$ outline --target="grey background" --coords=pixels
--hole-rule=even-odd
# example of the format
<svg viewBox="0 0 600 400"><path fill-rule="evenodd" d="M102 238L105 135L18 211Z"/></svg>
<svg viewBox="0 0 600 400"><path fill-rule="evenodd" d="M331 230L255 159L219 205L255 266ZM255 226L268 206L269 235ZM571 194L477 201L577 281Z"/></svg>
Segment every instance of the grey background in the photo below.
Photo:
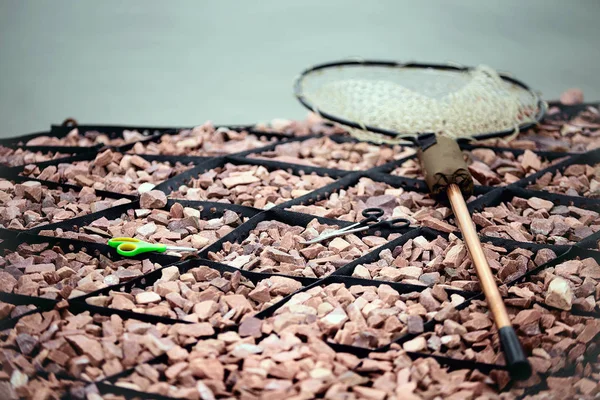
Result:
<svg viewBox="0 0 600 400"><path fill-rule="evenodd" d="M193 125L209 119L216 123L249 123L277 118L303 118L307 113L290 94L292 81L299 71L315 63L354 56L400 60L451 61L467 64L484 63L503 71L508 71L542 92L547 99L556 98L565 88L582 87L587 100L600 100L600 83L598 76L600 61L600 1L411 1L272 0L250 1L68 1L0 0L0 137L13 136L43 129L71 115L83 123L166 125Z"/></svg>

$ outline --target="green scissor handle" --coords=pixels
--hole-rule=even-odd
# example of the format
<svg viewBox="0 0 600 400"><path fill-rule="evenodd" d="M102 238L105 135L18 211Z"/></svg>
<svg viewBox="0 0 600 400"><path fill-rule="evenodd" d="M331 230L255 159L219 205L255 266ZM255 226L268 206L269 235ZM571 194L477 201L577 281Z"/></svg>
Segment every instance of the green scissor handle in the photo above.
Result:
<svg viewBox="0 0 600 400"><path fill-rule="evenodd" d="M167 246L163 244L154 244L142 241L138 239L125 237L119 237L117 238L113 238L108 241L108 245L116 249L117 253L123 256L128 257L132 257L142 253L151 252L164 252L167 250Z"/></svg>

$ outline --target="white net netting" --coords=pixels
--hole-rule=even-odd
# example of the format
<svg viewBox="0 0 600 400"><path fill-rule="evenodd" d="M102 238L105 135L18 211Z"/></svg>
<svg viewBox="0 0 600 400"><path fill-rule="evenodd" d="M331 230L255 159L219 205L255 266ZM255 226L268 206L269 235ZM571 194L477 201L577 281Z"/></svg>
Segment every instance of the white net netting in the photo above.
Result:
<svg viewBox="0 0 600 400"><path fill-rule="evenodd" d="M454 138L470 138L484 134L514 129L517 132L520 125L532 122L538 110L539 96L501 78L497 72L484 65L468 71L364 65L348 65L320 70L305 75L300 86L302 96L312 105L315 112L322 112L360 124L366 129L350 129L351 134L363 140L398 143L422 133L433 133ZM395 138L368 131L369 126L399 133Z"/></svg>

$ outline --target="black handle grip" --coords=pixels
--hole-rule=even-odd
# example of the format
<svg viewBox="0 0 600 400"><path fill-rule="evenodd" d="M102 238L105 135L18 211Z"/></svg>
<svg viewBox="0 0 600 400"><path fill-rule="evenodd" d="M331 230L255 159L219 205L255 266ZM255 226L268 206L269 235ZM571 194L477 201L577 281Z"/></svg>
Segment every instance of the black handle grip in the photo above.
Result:
<svg viewBox="0 0 600 400"><path fill-rule="evenodd" d="M384 214L384 210L380 208L376 207L372 207L374 208L367 208L362 211L362 215L367 218L378 219L376 218L381 218Z"/></svg>
<svg viewBox="0 0 600 400"><path fill-rule="evenodd" d="M389 229L393 229L397 230L409 227L410 226L410 222L408 219L404 218L397 218L395 219L388 220L382 222L382 226L383 226Z"/></svg>
<svg viewBox="0 0 600 400"><path fill-rule="evenodd" d="M499 335L501 344L505 357L509 373L512 378L518 380L526 380L532 375L532 368L524 352L514 328L512 326L508 326L499 329Z"/></svg>

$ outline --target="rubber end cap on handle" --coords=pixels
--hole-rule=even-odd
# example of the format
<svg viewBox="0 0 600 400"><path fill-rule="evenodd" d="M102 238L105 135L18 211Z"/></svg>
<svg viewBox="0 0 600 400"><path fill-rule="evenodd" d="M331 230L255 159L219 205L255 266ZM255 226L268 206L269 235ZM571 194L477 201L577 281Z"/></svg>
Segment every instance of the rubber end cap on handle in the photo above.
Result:
<svg viewBox="0 0 600 400"><path fill-rule="evenodd" d="M511 326L507 326L499 329L499 335L501 344L506 360L508 371L512 379L521 380L526 380L532 375L532 368L524 352L518 337L513 327Z"/></svg>

